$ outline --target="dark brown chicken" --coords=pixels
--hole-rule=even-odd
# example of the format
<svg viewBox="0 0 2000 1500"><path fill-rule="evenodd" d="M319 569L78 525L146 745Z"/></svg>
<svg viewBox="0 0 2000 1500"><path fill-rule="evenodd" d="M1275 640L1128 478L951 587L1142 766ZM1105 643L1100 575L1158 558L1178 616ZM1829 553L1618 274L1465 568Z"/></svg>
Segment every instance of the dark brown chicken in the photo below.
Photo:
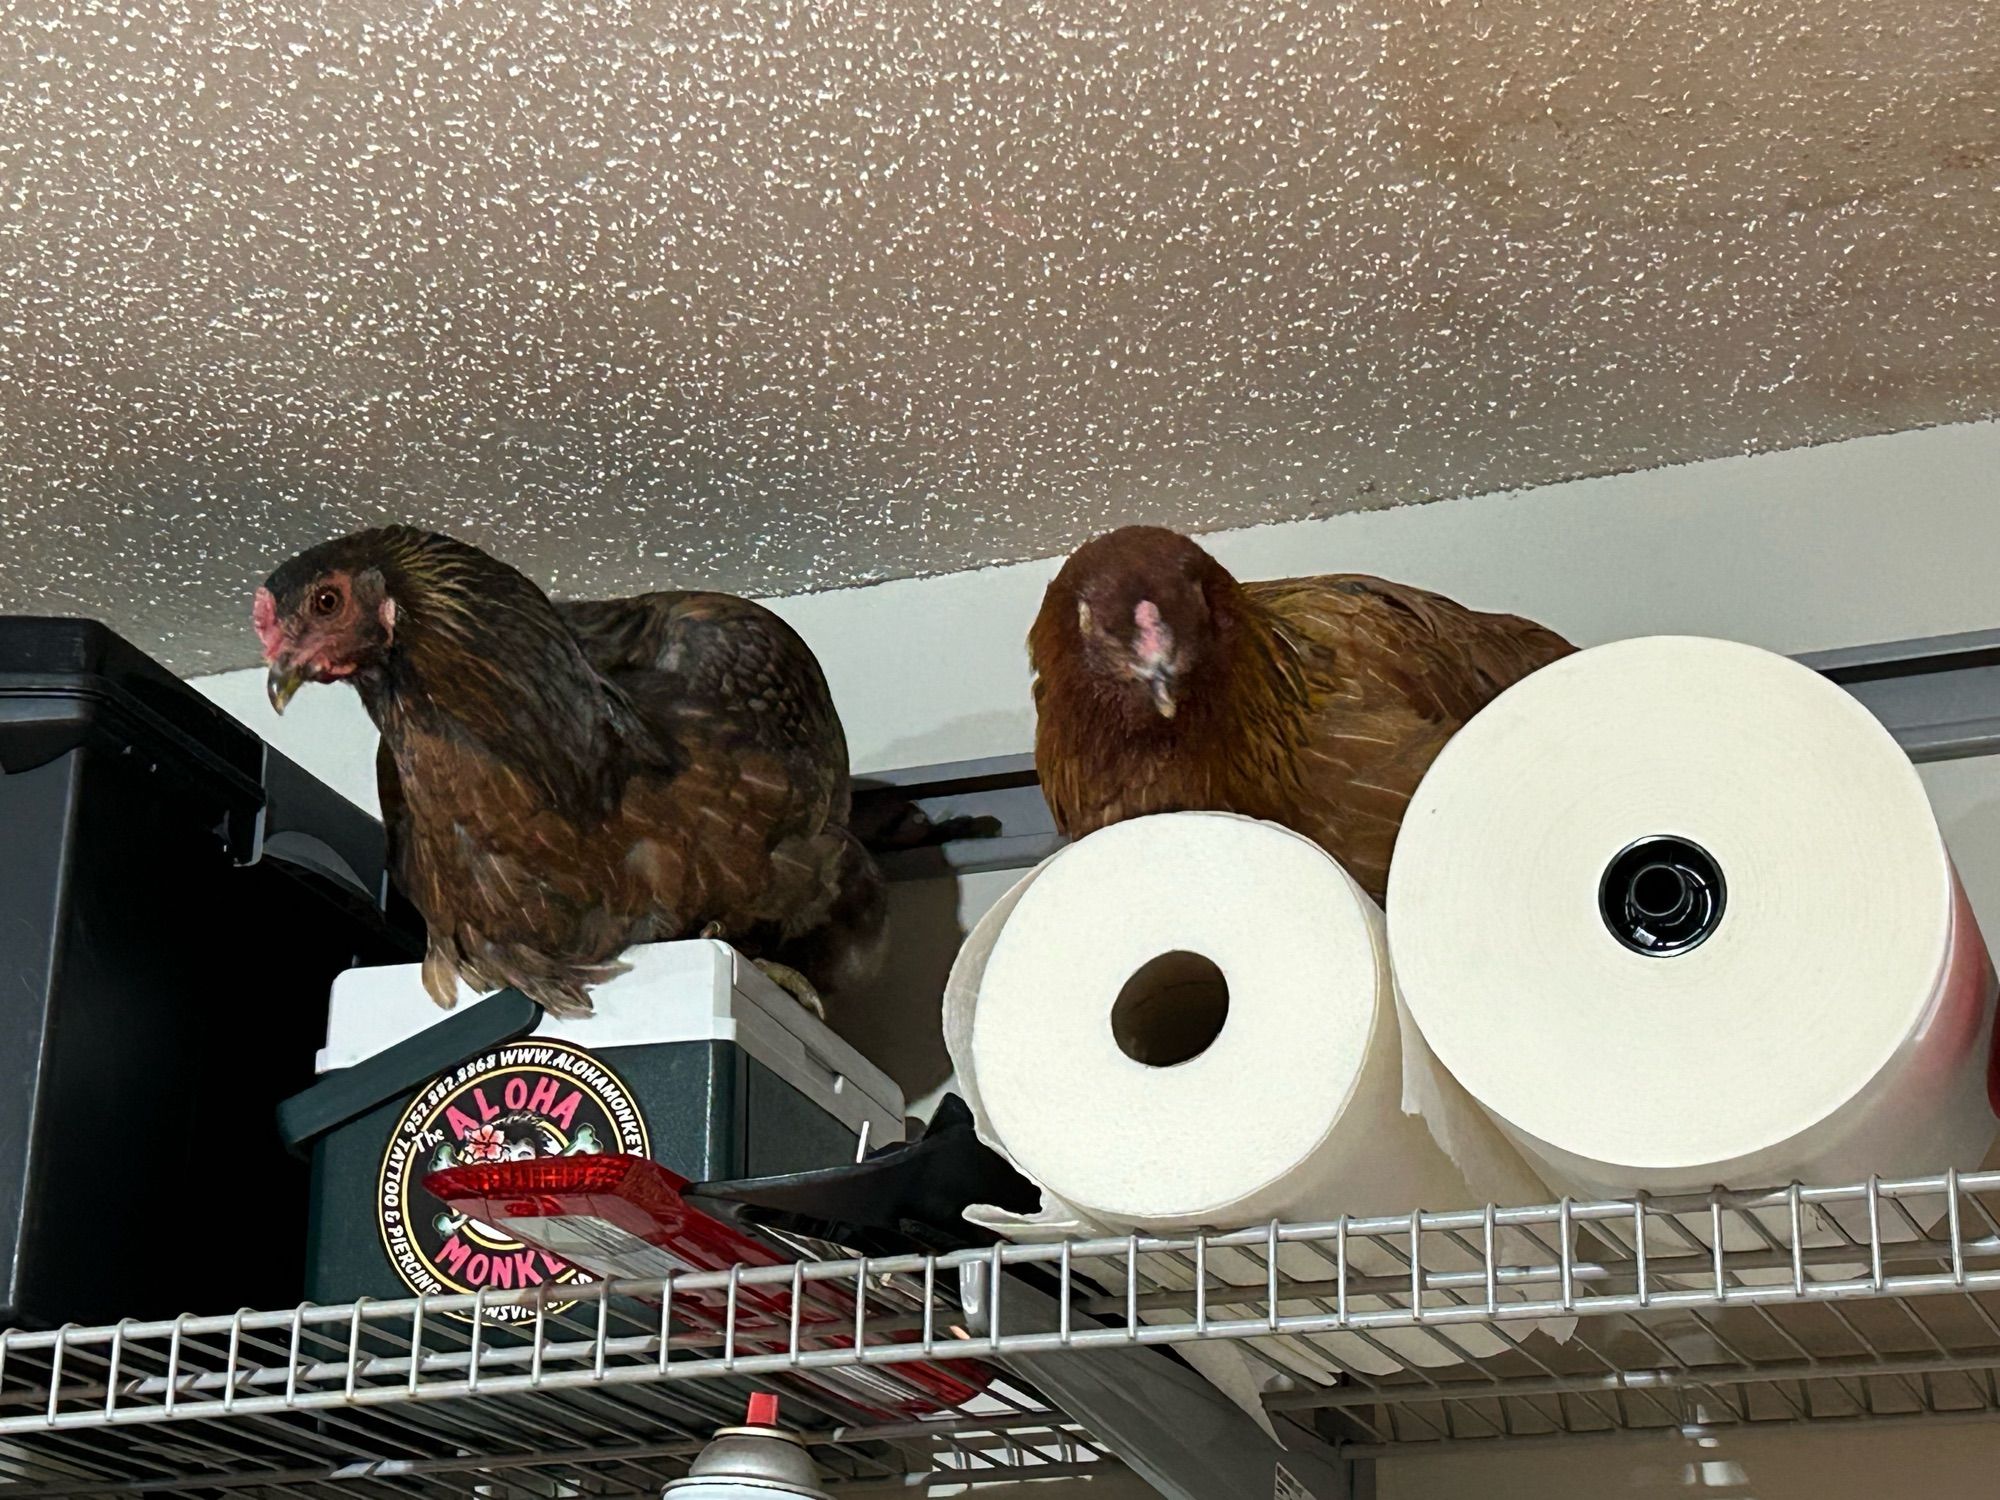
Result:
<svg viewBox="0 0 2000 1500"><path fill-rule="evenodd" d="M661 593L614 601L555 605L522 573L449 537L398 527L358 534L318 546L280 567L257 594L254 615L279 712L303 681L352 681L382 735L378 772L394 872L430 929L423 982L439 1005L453 1005L461 976L475 990L515 986L556 1015L589 1013L588 986L619 972L618 955L631 944L704 935L725 938L810 1005L863 978L876 962L887 909L880 873L846 825L850 796L845 738L817 660L778 617L750 601L715 593Z"/></svg>
<svg viewBox="0 0 2000 1500"><path fill-rule="evenodd" d="M1464 722L1511 683L1574 649L1551 631L1515 616L1474 612L1434 593L1356 574L1240 584L1197 544L1169 530L1134 526L1095 539L1072 555L1050 586L1029 638L1038 716L1035 763L1058 829L1072 839L1130 817L1180 810L1226 810L1283 824L1321 844L1380 902L1397 832L1414 787L1444 744Z"/></svg>

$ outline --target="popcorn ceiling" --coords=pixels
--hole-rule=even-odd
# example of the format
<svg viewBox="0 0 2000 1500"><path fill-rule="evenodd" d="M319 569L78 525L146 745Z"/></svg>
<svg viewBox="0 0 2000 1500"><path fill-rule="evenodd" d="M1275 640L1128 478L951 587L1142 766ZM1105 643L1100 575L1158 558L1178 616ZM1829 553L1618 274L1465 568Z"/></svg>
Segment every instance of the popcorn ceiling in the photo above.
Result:
<svg viewBox="0 0 2000 1500"><path fill-rule="evenodd" d="M96 613L187 672L251 662L249 590L298 545L391 517L441 526L493 548L568 595L701 583L758 593L808 591L1052 552L1129 519L1207 529L1480 491L2000 413L2000 7L1936 0L1104 3L982 0L721 4L0 0L0 610Z"/></svg>

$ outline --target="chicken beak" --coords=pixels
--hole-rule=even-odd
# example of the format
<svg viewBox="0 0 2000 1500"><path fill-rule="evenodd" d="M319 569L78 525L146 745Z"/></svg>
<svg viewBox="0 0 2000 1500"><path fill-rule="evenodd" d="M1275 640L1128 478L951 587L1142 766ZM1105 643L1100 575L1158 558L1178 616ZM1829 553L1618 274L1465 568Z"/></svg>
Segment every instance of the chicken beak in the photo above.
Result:
<svg viewBox="0 0 2000 1500"><path fill-rule="evenodd" d="M274 664L270 669L267 678L267 696L274 712L281 715L304 681L303 676L296 670Z"/></svg>
<svg viewBox="0 0 2000 1500"><path fill-rule="evenodd" d="M1163 719L1172 720L1177 708L1174 692L1176 681L1176 660L1174 634L1163 620L1156 605L1149 600L1142 600L1133 611L1134 634L1131 644L1134 674L1149 688L1154 706Z"/></svg>

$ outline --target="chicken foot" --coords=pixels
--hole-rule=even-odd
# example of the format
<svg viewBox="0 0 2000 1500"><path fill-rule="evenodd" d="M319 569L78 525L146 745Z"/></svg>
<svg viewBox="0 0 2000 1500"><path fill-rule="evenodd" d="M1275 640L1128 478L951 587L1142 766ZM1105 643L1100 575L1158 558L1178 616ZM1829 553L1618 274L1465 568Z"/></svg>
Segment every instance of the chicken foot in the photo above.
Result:
<svg viewBox="0 0 2000 1500"><path fill-rule="evenodd" d="M824 1023L828 1018L824 1002L811 982L801 973L790 966L769 959L752 959L753 964L777 985ZM711 920L697 936L702 939L726 941L726 934L722 923Z"/></svg>
<svg viewBox="0 0 2000 1500"><path fill-rule="evenodd" d="M777 985L823 1022L828 1019L825 1004L810 981L796 969L772 960L757 959L752 962Z"/></svg>

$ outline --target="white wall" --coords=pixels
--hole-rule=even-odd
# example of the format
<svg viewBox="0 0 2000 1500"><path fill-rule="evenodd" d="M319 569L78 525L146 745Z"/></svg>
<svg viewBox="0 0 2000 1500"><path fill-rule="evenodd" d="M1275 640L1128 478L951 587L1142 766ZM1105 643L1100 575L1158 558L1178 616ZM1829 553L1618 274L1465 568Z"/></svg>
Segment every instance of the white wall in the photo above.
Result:
<svg viewBox="0 0 2000 1500"><path fill-rule="evenodd" d="M1475 605L1527 612L1584 643L1664 630L1724 635L1789 652L2000 625L2000 424L1976 424L1566 484L1529 492L1241 531L1206 539L1226 564L1247 578L1333 570L1373 571L1446 591ZM1033 733L1022 640L1055 560L774 602L820 653L847 725L858 770L1025 750ZM1758 1433L1706 1451L1678 1441L1397 1459L1381 1465L1382 1500L1503 1500L1515 1496L1663 1497L1705 1493L1736 1500L1865 1500L1951 1486L1969 1494L1989 1490L1993 1428L1936 1433L1889 1429L1831 1441ZM850 1017L843 1028L897 1076L914 1101L943 1083L945 1063L935 1036L935 994L957 935L1008 882L985 876L951 887L900 886L898 996ZM264 705L261 672L202 679L195 685L357 801L372 807L373 735L351 692L324 689L302 693L281 722ZM2000 759L1927 768L1926 780L1986 930L2000 933Z"/></svg>

